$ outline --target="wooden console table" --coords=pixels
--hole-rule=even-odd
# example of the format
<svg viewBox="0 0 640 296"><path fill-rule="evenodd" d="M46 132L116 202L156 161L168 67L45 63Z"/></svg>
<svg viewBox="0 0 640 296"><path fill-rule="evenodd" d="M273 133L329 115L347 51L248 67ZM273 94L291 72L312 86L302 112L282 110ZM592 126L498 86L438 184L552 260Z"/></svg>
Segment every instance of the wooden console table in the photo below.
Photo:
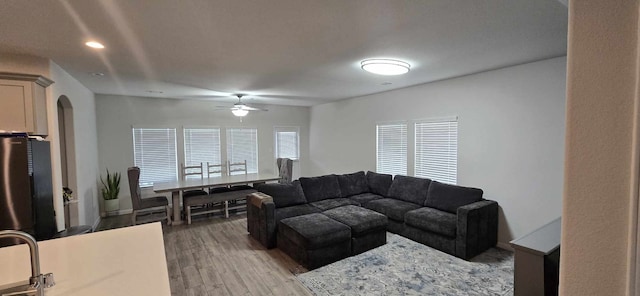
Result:
<svg viewBox="0 0 640 296"><path fill-rule="evenodd" d="M561 217L522 237L515 240L511 241L511 245L515 250L515 256L514 295L543 295L547 296L552 295L558 295L559 258L560 254L561 226Z"/></svg>

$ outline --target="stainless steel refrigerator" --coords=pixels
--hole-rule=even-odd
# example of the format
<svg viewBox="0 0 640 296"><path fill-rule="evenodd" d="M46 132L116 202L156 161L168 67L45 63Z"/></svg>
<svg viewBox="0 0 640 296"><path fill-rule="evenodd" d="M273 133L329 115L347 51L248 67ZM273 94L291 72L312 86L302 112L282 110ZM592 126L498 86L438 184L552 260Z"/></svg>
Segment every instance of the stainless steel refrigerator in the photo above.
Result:
<svg viewBox="0 0 640 296"><path fill-rule="evenodd" d="M50 239L56 232L55 214L53 204L52 176L51 167L50 146L49 142L39 141L25 137L0 137L0 230L9 229L25 231L33 235L38 240ZM15 241L0 240L0 246L12 245Z"/></svg>

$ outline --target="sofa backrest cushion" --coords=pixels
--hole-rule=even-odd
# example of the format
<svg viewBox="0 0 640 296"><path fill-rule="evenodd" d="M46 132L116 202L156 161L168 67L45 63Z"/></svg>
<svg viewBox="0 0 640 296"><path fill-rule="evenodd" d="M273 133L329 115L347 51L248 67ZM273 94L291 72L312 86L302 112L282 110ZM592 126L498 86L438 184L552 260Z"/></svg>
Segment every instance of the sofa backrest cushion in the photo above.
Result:
<svg viewBox="0 0 640 296"><path fill-rule="evenodd" d="M433 181L430 186L427 194L427 198L424 204L425 206L456 214L458 207L473 203L482 200L483 192L481 189L468 187L464 187L455 185L451 185Z"/></svg>
<svg viewBox="0 0 640 296"><path fill-rule="evenodd" d="M381 174L369 171L366 173L368 188L369 186L369 192L382 196L386 197L387 195L393 179L393 176L388 174Z"/></svg>
<svg viewBox="0 0 640 296"><path fill-rule="evenodd" d="M340 186L336 175L325 175L323 176L313 177L309 178L303 177L299 179L306 198L309 203L332 198L338 198L342 196L340 190Z"/></svg>
<svg viewBox="0 0 640 296"><path fill-rule="evenodd" d="M369 192L369 189L366 176L364 172L360 171L355 173L349 174L337 175L338 180L342 197L347 197L360 194Z"/></svg>
<svg viewBox="0 0 640 296"><path fill-rule="evenodd" d="M414 203L422 206L424 204L431 181L430 179L406 176L396 175L393 181L389 190L388 197L396 199Z"/></svg>
<svg viewBox="0 0 640 296"><path fill-rule="evenodd" d="M272 197L276 208L288 207L307 203L305 196L299 181L297 180L287 184L275 183L269 183L256 185L256 189L260 192L264 193Z"/></svg>

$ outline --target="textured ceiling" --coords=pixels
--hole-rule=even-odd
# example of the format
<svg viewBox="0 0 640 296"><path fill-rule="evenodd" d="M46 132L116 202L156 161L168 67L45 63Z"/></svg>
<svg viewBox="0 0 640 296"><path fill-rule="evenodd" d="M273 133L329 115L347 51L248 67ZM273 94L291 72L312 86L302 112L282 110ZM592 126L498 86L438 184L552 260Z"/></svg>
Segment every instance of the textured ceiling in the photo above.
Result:
<svg viewBox="0 0 640 296"><path fill-rule="evenodd" d="M321 1L293 0L250 1L194 0L98 1L3 0L0 10L0 52L23 53L50 58L95 93L234 101L233 93L245 93L257 103L295 105L311 105L384 91L557 56L566 54L567 8L556 0L424 0L420 1L326 0ZM406 60L413 68L407 75L391 77L369 74L359 69L359 61L372 57L386 57ZM97 51L83 45L89 39L100 40L107 48ZM104 72L102 77L91 76L90 72Z"/></svg>

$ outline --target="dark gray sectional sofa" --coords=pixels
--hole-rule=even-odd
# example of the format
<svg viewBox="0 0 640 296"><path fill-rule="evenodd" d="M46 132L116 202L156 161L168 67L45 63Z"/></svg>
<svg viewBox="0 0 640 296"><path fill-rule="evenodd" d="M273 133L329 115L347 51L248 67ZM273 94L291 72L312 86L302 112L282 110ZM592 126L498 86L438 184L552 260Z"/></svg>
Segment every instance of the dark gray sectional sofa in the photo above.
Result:
<svg viewBox="0 0 640 296"><path fill-rule="evenodd" d="M483 199L481 189L449 185L427 179L397 175L394 179L389 175L370 172L359 172L351 174L322 176L310 178L301 178L291 184L264 184L256 188L260 193L249 195L247 205L248 231L267 248L275 248L279 221L285 219L315 213L320 213L341 207L352 205L364 207L385 215L388 219L387 230L463 259L469 259L495 245L497 241L498 213L498 204L494 201ZM318 217L311 215L307 217Z"/></svg>

